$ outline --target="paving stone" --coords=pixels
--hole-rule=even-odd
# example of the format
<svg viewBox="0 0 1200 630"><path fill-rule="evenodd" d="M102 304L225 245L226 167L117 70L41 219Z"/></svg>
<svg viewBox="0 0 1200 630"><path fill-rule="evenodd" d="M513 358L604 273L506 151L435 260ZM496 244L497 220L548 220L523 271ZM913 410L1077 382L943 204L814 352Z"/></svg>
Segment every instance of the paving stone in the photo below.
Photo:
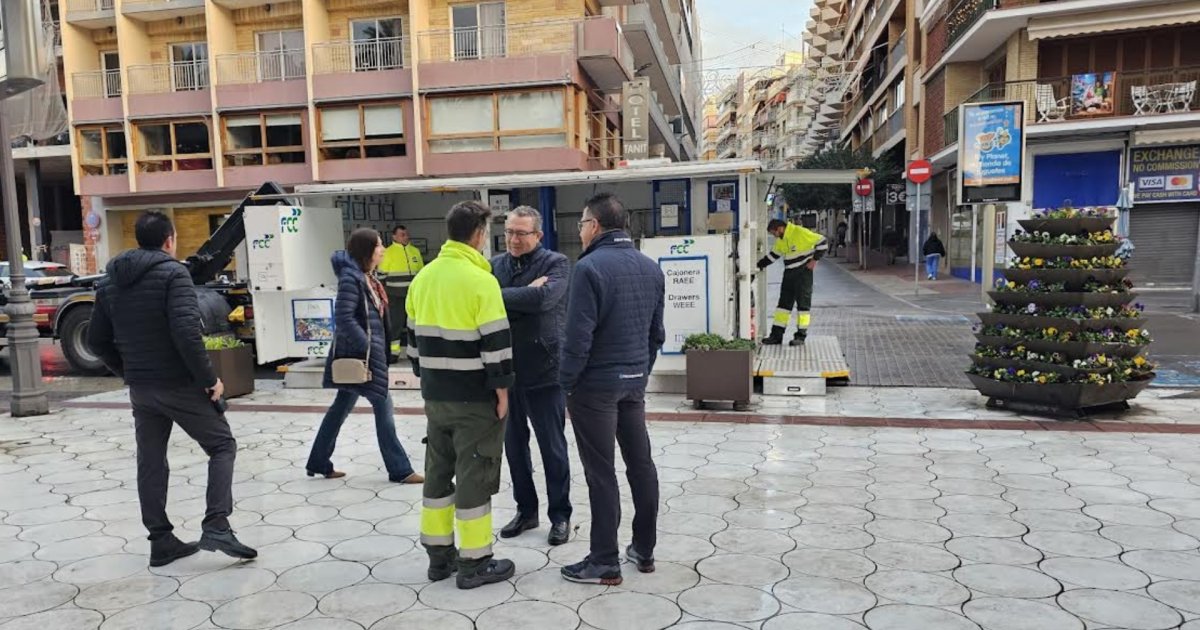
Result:
<svg viewBox="0 0 1200 630"><path fill-rule="evenodd" d="M352 620L368 628L378 620L408 609L417 602L417 594L412 589L402 586L380 583L362 583L332 592L319 599L318 609L322 614L336 618Z"/></svg>
<svg viewBox="0 0 1200 630"><path fill-rule="evenodd" d="M658 535L654 558L669 562L693 563L715 553L715 547L707 540L695 537L670 534Z"/></svg>
<svg viewBox="0 0 1200 630"><path fill-rule="evenodd" d="M935 574L908 571L884 570L873 574L867 577L864 583L867 588L881 598L904 604L935 606L956 606L970 599L970 592L952 580Z"/></svg>
<svg viewBox="0 0 1200 630"><path fill-rule="evenodd" d="M808 500L801 495L772 489L756 488L751 489L739 494L735 498L738 505L744 507L767 509L778 509L782 510L795 509L806 504Z"/></svg>
<svg viewBox="0 0 1200 630"><path fill-rule="evenodd" d="M1160 582L1150 585L1148 592L1153 598L1173 608L1195 614L1200 614L1200 582L1192 581L1174 580Z"/></svg>
<svg viewBox="0 0 1200 630"><path fill-rule="evenodd" d="M900 604L902 605L886 605L873 608L864 615L864 621L870 630L910 630L918 628L925 628L943 630L979 630L979 625L962 616L940 608Z"/></svg>
<svg viewBox="0 0 1200 630"><path fill-rule="evenodd" d="M347 540L336 545L330 549L330 555L341 560L365 563L373 563L407 553L415 547L412 540L405 537L374 535L370 535Z"/></svg>
<svg viewBox="0 0 1200 630"><path fill-rule="evenodd" d="M858 527L846 525L803 524L790 530L790 535L800 544L808 547L841 550L866 548L874 542L874 537Z"/></svg>
<svg viewBox="0 0 1200 630"><path fill-rule="evenodd" d="M953 574L956 581L978 592L1000 597L1033 599L1051 597L1062 591L1062 584L1041 572L1026 568L1001 564L973 564L956 569Z"/></svg>
<svg viewBox="0 0 1200 630"><path fill-rule="evenodd" d="M808 500L809 504L838 504L862 506L869 502L873 501L875 497L863 489L846 487L822 487L805 489L801 494Z"/></svg>
<svg viewBox="0 0 1200 630"><path fill-rule="evenodd" d="M1123 525L1157 527L1169 526L1174 520L1171 516L1162 512L1144 507L1127 505L1105 505L1089 505L1082 509L1084 513L1101 521L1108 525Z"/></svg>
<svg viewBox="0 0 1200 630"><path fill-rule="evenodd" d="M945 515L947 511L931 500L882 499L867 503L865 508L878 516L897 519L933 521Z"/></svg>
<svg viewBox="0 0 1200 630"><path fill-rule="evenodd" d="M992 481L1007 488L1020 490L1045 491L1063 490L1070 486L1065 481L1044 475L1022 474L1002 474L996 476Z"/></svg>
<svg viewBox="0 0 1200 630"><path fill-rule="evenodd" d="M674 563L656 561L656 570L652 573L642 573L634 570L630 564L623 568L623 583L612 590L622 590L650 594L662 595L681 592L694 587L699 583L700 576L692 567Z"/></svg>
<svg viewBox="0 0 1200 630"><path fill-rule="evenodd" d="M983 514L1006 515L1011 513L1017 509L1015 505L1003 499L993 496L965 495L944 495L933 501L949 514Z"/></svg>
<svg viewBox="0 0 1200 630"><path fill-rule="evenodd" d="M1058 557L1044 560L1039 566L1041 571L1062 581L1086 588L1117 590L1133 590L1145 587L1151 581L1147 575L1138 570L1114 561L1083 558Z"/></svg>
<svg viewBox="0 0 1200 630"><path fill-rule="evenodd" d="M150 575L141 575L97 584L84 589L75 597L74 602L78 607L111 613L161 600L176 592L180 583L172 578Z"/></svg>
<svg viewBox="0 0 1200 630"><path fill-rule="evenodd" d="M474 630L475 625L471 618L459 613L436 610L412 610L388 617L371 626L371 630L428 630L434 628L441 630Z"/></svg>
<svg viewBox="0 0 1200 630"><path fill-rule="evenodd" d="M1200 555L1186 552L1145 550L1138 550L1122 554L1120 560L1126 564L1145 573L1166 578L1185 580L1200 581Z"/></svg>
<svg viewBox="0 0 1200 630"><path fill-rule="evenodd" d="M964 495L987 496L999 496L1006 490L1005 486L993 481L985 481L970 479L945 478L931 480L930 485L940 491L942 495Z"/></svg>
<svg viewBox="0 0 1200 630"><path fill-rule="evenodd" d="M39 581L30 582L0 590L0 618L22 616L40 612L54 608L72 600L79 591L77 587L44 579Z"/></svg>
<svg viewBox="0 0 1200 630"><path fill-rule="evenodd" d="M946 550L962 558L976 562L1002 564L1026 565L1039 562L1043 556L1039 550L1017 540L997 538L975 537L953 538L946 543Z"/></svg>
<svg viewBox="0 0 1200 630"><path fill-rule="evenodd" d="M878 519L863 526L867 531L878 539L906 542L929 543L940 543L953 537L950 531L938 525L923 521L892 519Z"/></svg>
<svg viewBox="0 0 1200 630"><path fill-rule="evenodd" d="M790 511L778 510L746 509L739 509L734 511L726 513L722 518L731 525L753 529L767 529L776 530L789 529L801 523L801 519Z"/></svg>
<svg viewBox="0 0 1200 630"><path fill-rule="evenodd" d="M1077 532L1086 532L1098 530L1102 526L1101 522L1077 511L1069 510L1019 510L1011 515L1013 519L1027 526L1031 532L1048 531Z"/></svg>
<svg viewBox="0 0 1200 630"><path fill-rule="evenodd" d="M851 582L835 579L803 576L791 578L775 585L773 593L780 602L804 611L831 614L851 614L864 612L875 606L877 600L874 594L862 586Z"/></svg>
<svg viewBox="0 0 1200 630"><path fill-rule="evenodd" d="M1082 630L1086 627L1079 619L1056 607L1045 603L1027 600L1008 598L982 598L969 601L963 607L963 613L969 618L989 630Z"/></svg>
<svg viewBox="0 0 1200 630"><path fill-rule="evenodd" d="M155 630L187 630L195 628L209 619L212 609L206 604L182 600L167 600L127 609L107 618L101 626L101 630L147 630L151 628ZM242 626L222 626L228 628L233 628ZM288 603L281 599L280 604Z"/></svg>
<svg viewBox="0 0 1200 630"><path fill-rule="evenodd" d="M941 492L936 488L930 486L926 483L908 483L892 481L878 482L867 486L866 490L874 495L879 499L894 499L927 500L940 496Z"/></svg>
<svg viewBox="0 0 1200 630"><path fill-rule="evenodd" d="M1064 492L1088 504L1117 504L1144 505L1151 499L1148 495L1125 488L1106 486L1073 486Z"/></svg>
<svg viewBox="0 0 1200 630"><path fill-rule="evenodd" d="M1200 500L1186 499L1155 499L1148 502L1149 507L1153 509L1168 513L1179 518L1200 519Z"/></svg>
<svg viewBox="0 0 1200 630"><path fill-rule="evenodd" d="M798 508L795 513L806 523L834 524L843 525L862 525L874 519L875 515L870 511L852 506L820 503L814 503Z"/></svg>
<svg viewBox="0 0 1200 630"><path fill-rule="evenodd" d="M738 509L739 503L730 498L699 494L689 494L670 499L666 504L674 511L704 514L719 516L725 513Z"/></svg>
<svg viewBox="0 0 1200 630"><path fill-rule="evenodd" d="M1178 499L1188 499L1193 500L1200 499L1200 485L1189 483L1162 481L1141 481L1128 484L1131 489L1157 498Z"/></svg>
<svg viewBox="0 0 1200 630"><path fill-rule="evenodd" d="M1141 549L1166 550L1182 551L1195 549L1200 546L1200 541L1190 536L1180 533L1168 528L1124 525L1105 526L1098 531L1100 535L1119 544L1127 551Z"/></svg>
<svg viewBox="0 0 1200 630"><path fill-rule="evenodd" d="M657 527L660 532L701 537L707 538L728 528L729 524L722 517L684 512L669 512L664 514L660 514L657 521ZM785 511L780 514L787 514Z"/></svg>
<svg viewBox="0 0 1200 630"><path fill-rule="evenodd" d="M1152 599L1123 592L1088 589L1079 589L1065 592L1058 596L1057 601L1064 608L1079 617L1106 626L1124 628L1131 630L1164 630L1178 626L1184 619L1178 612Z"/></svg>
<svg viewBox="0 0 1200 630"><path fill-rule="evenodd" d="M865 630L865 626L843 617L816 613L789 613L780 615L769 620L762 626L762 630ZM679 626L681 630L690 629L689 625ZM730 627L729 630L737 630L737 627ZM698 628L694 630L703 630Z"/></svg>
<svg viewBox="0 0 1200 630"><path fill-rule="evenodd" d="M779 556L790 551L796 547L796 542L791 537L775 531L740 528L730 528L712 536L711 541L720 550L731 553Z"/></svg>
<svg viewBox="0 0 1200 630"><path fill-rule="evenodd" d="M697 564L696 569L703 577L716 582L760 588L767 588L788 577L788 568L776 560L757 556L734 554L718 554L704 559Z"/></svg>
<svg viewBox="0 0 1200 630"><path fill-rule="evenodd" d="M57 564L49 562L34 560L25 560L0 564L0 590L29 583L39 581L50 576L56 572Z"/></svg>
<svg viewBox="0 0 1200 630"><path fill-rule="evenodd" d="M105 619L101 613L89 610L65 608L60 608L26 616L0 623L0 630L55 630L59 629L82 630L96 630Z"/></svg>
<svg viewBox="0 0 1200 630"><path fill-rule="evenodd" d="M700 612L712 609L713 597L728 596L730 607L723 610L728 615L748 614L763 615L755 619L769 618L775 612L761 605L759 610L751 612L744 591L762 592L733 586L710 586L691 589L680 596L680 605L662 597L640 593L625 592L609 593L592 598L579 607L578 614L584 622L600 630L660 630L676 623L681 617L680 606L691 606ZM688 611L701 618L718 619ZM702 591L690 599L687 595L698 591Z"/></svg>
<svg viewBox="0 0 1200 630"><path fill-rule="evenodd" d="M560 604L538 601L521 601L502 604L483 612L476 621L478 627L499 630L571 630L579 626L580 620L574 610Z"/></svg>
<svg viewBox="0 0 1200 630"><path fill-rule="evenodd" d="M801 548L784 555L783 562L795 572L818 577L835 578L848 580L863 577L875 571L876 567L875 563L858 552L808 548Z"/></svg>
<svg viewBox="0 0 1200 630"><path fill-rule="evenodd" d="M991 514L961 514L951 513L937 521L940 525L959 537L982 537L1009 538L1023 535L1029 530L1026 526L1007 517Z"/></svg>
<svg viewBox="0 0 1200 630"><path fill-rule="evenodd" d="M1060 532L1035 532L1023 536L1022 540L1029 545L1047 553L1066 556L1088 558L1103 558L1115 556L1121 553L1122 549L1119 545L1092 533Z"/></svg>
<svg viewBox="0 0 1200 630"><path fill-rule="evenodd" d="M490 585L486 588L467 590L458 589L454 579L448 579L430 584L419 590L419 602L430 608L441 610L459 612L469 612L485 610L509 600L515 591L513 584L507 581Z"/></svg>
<svg viewBox="0 0 1200 630"><path fill-rule="evenodd" d="M1014 505L1020 510L1076 510L1084 506L1085 502L1079 498L1068 494L1069 490L1065 491L1048 491L1010 490L1003 495L1004 500Z"/></svg>
<svg viewBox="0 0 1200 630"><path fill-rule="evenodd" d="M116 553L120 551L126 543L124 539L107 536L85 536L42 546L33 554L37 559L61 563L67 563L88 558Z"/></svg>
<svg viewBox="0 0 1200 630"><path fill-rule="evenodd" d="M529 573L515 580L515 585L518 593L529 599L579 604L591 597L606 591L607 587L571 582L566 580L562 577L560 567L554 566Z"/></svg>
<svg viewBox="0 0 1200 630"><path fill-rule="evenodd" d="M895 569L918 571L944 571L956 568L960 563L959 558L953 554L934 546L913 543L893 542L878 542L865 549L864 554L878 565Z"/></svg>

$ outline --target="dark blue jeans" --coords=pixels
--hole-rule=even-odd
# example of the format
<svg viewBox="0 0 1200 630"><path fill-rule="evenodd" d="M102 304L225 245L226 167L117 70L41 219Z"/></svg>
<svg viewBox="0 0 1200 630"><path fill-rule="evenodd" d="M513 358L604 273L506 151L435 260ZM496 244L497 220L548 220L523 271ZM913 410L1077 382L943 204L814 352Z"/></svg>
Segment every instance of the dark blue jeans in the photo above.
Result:
<svg viewBox="0 0 1200 630"><path fill-rule="evenodd" d="M328 410L317 433L306 467L308 471L323 475L331 473L334 469L331 459L341 427L353 409L359 397L357 394L339 390L334 401ZM396 434L392 400L390 395L381 398L367 397L374 411L377 438L389 479L393 481L402 481L414 472L409 459Z"/></svg>
<svg viewBox="0 0 1200 630"><path fill-rule="evenodd" d="M509 390L510 413L505 436L505 450L512 479L513 491L519 513L526 518L534 518L538 515L539 500L534 482L530 443L530 424L537 441L546 478L548 517L552 524L570 521L572 510L569 496L570 486L569 453L565 433L565 400L560 386L555 384L534 389L516 388Z"/></svg>

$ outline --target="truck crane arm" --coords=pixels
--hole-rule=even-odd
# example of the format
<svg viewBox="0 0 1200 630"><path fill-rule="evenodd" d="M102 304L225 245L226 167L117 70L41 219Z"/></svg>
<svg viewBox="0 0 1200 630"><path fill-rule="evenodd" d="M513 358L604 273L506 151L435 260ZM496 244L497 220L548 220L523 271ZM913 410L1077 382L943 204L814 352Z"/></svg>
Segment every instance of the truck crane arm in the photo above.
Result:
<svg viewBox="0 0 1200 630"><path fill-rule="evenodd" d="M188 257L184 264L189 268L193 283L199 286L212 281L228 266L240 244L245 240L244 212L246 207L252 205L270 205L267 203L254 201L261 196L286 194L279 185L273 182L266 182L256 191L248 195L233 211L217 230L200 247L196 253ZM277 199L276 204L286 203Z"/></svg>

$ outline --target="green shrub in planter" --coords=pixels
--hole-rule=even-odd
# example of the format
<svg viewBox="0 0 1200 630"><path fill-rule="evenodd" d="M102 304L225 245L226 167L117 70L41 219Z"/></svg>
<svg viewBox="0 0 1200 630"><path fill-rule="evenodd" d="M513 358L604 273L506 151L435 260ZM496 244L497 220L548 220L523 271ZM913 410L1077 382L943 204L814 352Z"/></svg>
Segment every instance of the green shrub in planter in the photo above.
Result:
<svg viewBox="0 0 1200 630"><path fill-rule="evenodd" d="M254 392L254 364L252 348L233 336L204 336L203 341L217 377L221 379L225 387L225 398L233 398Z"/></svg>
<svg viewBox="0 0 1200 630"><path fill-rule="evenodd" d="M707 333L692 335L686 338L683 347L686 357L686 378L687 396L698 408L706 401L729 401L734 403L735 408L741 408L750 404L753 392L753 362L755 346L754 341L742 339L728 339L716 334Z"/></svg>

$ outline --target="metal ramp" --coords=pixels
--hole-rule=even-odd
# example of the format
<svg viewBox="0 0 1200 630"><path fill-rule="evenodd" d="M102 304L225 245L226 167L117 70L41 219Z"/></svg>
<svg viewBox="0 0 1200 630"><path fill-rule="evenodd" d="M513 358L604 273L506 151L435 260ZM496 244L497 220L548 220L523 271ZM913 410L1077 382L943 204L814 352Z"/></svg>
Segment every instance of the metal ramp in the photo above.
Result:
<svg viewBox="0 0 1200 630"><path fill-rule="evenodd" d="M825 396L827 384L846 384L850 377L850 371L836 336L811 335L803 346L773 345L760 347L755 376L763 378L763 395L812 396Z"/></svg>

